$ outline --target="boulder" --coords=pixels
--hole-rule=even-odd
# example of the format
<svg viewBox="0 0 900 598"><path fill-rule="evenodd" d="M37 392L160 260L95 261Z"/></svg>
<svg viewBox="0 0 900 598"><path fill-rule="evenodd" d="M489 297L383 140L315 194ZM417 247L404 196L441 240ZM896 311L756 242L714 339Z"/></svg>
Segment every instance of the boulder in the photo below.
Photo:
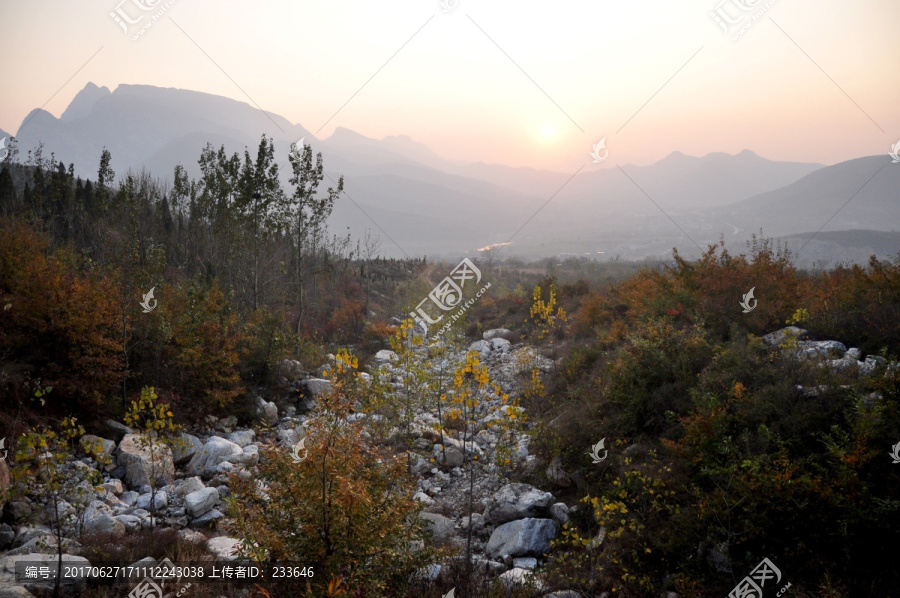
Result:
<svg viewBox="0 0 900 598"><path fill-rule="evenodd" d="M491 346L489 342L483 340L479 340L474 342L469 346L468 351L477 351L482 357L486 357L490 354L491 350Z"/></svg>
<svg viewBox="0 0 900 598"><path fill-rule="evenodd" d="M198 518L210 511L219 499L219 492L214 488L204 488L189 494L184 497L184 503L186 511L192 518Z"/></svg>
<svg viewBox="0 0 900 598"><path fill-rule="evenodd" d="M373 362L377 365L385 364L391 362L395 362L399 360L398 355L394 352L390 350L379 350L373 358Z"/></svg>
<svg viewBox="0 0 900 598"><path fill-rule="evenodd" d="M800 356L806 358L829 357L835 354L843 355L848 351L844 344L837 341L829 340L824 341L802 341L798 342L798 352Z"/></svg>
<svg viewBox="0 0 900 598"><path fill-rule="evenodd" d="M164 509L168 506L168 498L166 492L160 490L155 493L155 495L151 492L146 493L139 496L135 504L137 508L145 509L154 512L158 512ZM151 498L153 501L153 507L151 510Z"/></svg>
<svg viewBox="0 0 900 598"><path fill-rule="evenodd" d="M413 497L413 499L427 506L428 505L434 504L434 500L423 492L419 491Z"/></svg>
<svg viewBox="0 0 900 598"><path fill-rule="evenodd" d="M231 561L236 559L239 553L242 544L241 540L224 536L210 538L207 542L207 547L210 552L217 556L219 560Z"/></svg>
<svg viewBox="0 0 900 598"><path fill-rule="evenodd" d="M563 525L569 521L569 514L570 510L565 503L560 502L553 504L550 508L551 517L561 525Z"/></svg>
<svg viewBox="0 0 900 598"><path fill-rule="evenodd" d="M480 457L484 457L484 452L476 442L472 440L465 442L455 439L445 434L443 438L446 446L451 446L462 452L476 455Z"/></svg>
<svg viewBox="0 0 900 598"><path fill-rule="evenodd" d="M211 436L201 450L197 452L187 465L184 471L189 475L194 476L198 475L209 476L215 475L217 466L221 463L228 460L231 456L243 454L242 448L238 445L224 438L216 436Z"/></svg>
<svg viewBox="0 0 900 598"><path fill-rule="evenodd" d="M317 397L328 393L331 389L331 383L328 379L315 378L311 378L305 381L304 385L312 397Z"/></svg>
<svg viewBox="0 0 900 598"><path fill-rule="evenodd" d="M124 488L121 481L116 479L112 479L109 481L101 484L101 488L105 491L112 494L116 495L116 496L120 495L124 492Z"/></svg>
<svg viewBox="0 0 900 598"><path fill-rule="evenodd" d="M278 410L277 405L273 402L267 402L262 408L263 415L265 419L270 425L275 425L278 421Z"/></svg>
<svg viewBox="0 0 900 598"><path fill-rule="evenodd" d="M431 469L431 465L429 461L422 456L417 454L412 454L411 458L414 462L410 470L413 475L419 475L425 473Z"/></svg>
<svg viewBox="0 0 900 598"><path fill-rule="evenodd" d="M572 486L573 482L567 473L563 470L561 457L557 455L552 460L546 471L546 475L549 481L555 486L562 488L568 488Z"/></svg>
<svg viewBox="0 0 900 598"><path fill-rule="evenodd" d="M544 512L555 500L551 493L542 491L528 484L520 483L513 483L504 486L494 494L484 513L486 521L495 525L522 518L533 517Z"/></svg>
<svg viewBox="0 0 900 598"><path fill-rule="evenodd" d="M130 427L111 419L108 419L103 423L110 434L117 442L121 441L124 436L135 433Z"/></svg>
<svg viewBox="0 0 900 598"><path fill-rule="evenodd" d="M512 333L510 330L503 328L499 328L497 329L492 329L484 332L482 336L484 340L489 342L497 338L504 339L508 341L512 340Z"/></svg>
<svg viewBox="0 0 900 598"><path fill-rule="evenodd" d="M142 521L139 517L132 515L119 515L114 517L123 524L126 532L130 533L134 533L140 530L142 526Z"/></svg>
<svg viewBox="0 0 900 598"><path fill-rule="evenodd" d="M203 443L195 436L183 433L177 437L172 449L173 453L173 460L176 465L183 465L189 461L203 447Z"/></svg>
<svg viewBox="0 0 900 598"><path fill-rule="evenodd" d="M121 502L128 506L133 506L136 502L139 496L139 493L134 491L125 491L118 497Z"/></svg>
<svg viewBox="0 0 900 598"><path fill-rule="evenodd" d="M503 524L496 528L492 533L484 552L491 557L543 556L550 551L550 543L558 534L559 526L555 521L548 519L525 518Z"/></svg>
<svg viewBox="0 0 900 598"><path fill-rule="evenodd" d="M433 534L432 537L435 545L440 546L446 545L453 538L455 526L454 521L438 513L423 512L419 515L425 522L425 529Z"/></svg>
<svg viewBox="0 0 900 598"><path fill-rule="evenodd" d="M199 517L192 519L190 523L191 528L202 529L213 528L216 526L216 522L225 515L216 509L212 509L203 515Z"/></svg>
<svg viewBox="0 0 900 598"><path fill-rule="evenodd" d="M790 339L795 339L799 341L805 340L808 336L808 331L804 329L794 326L788 326L777 331L767 334L762 337L763 342L770 346L778 346Z"/></svg>
<svg viewBox="0 0 900 598"><path fill-rule="evenodd" d="M58 550L58 544L56 536L38 536L29 540L17 548L7 551L5 556L13 556L32 553L51 554L56 554ZM68 538L63 538L62 543L64 552L76 552L82 547L79 543Z"/></svg>
<svg viewBox="0 0 900 598"><path fill-rule="evenodd" d="M542 584L533 578L533 574L530 570L519 567L515 567L501 574L499 578L504 587L510 590L524 586L528 586L534 584L538 590L542 589Z"/></svg>
<svg viewBox="0 0 900 598"><path fill-rule="evenodd" d="M0 524L0 551L6 550L11 546L14 539L15 539L16 533L10 525L3 523L5 524Z"/></svg>
<svg viewBox="0 0 900 598"><path fill-rule="evenodd" d="M256 445L249 445L244 447L241 455L234 455L228 458L232 463L244 465L246 467L251 467L257 464L259 459L258 446Z"/></svg>
<svg viewBox="0 0 900 598"><path fill-rule="evenodd" d="M504 353L508 352L510 347L510 343L508 340L501 338L495 338L490 341L490 347L493 352L499 352Z"/></svg>
<svg viewBox="0 0 900 598"><path fill-rule="evenodd" d="M144 435L128 434L120 441L118 449L118 464L126 468L125 481L130 487L135 488L152 482L159 485L164 485L171 482L174 478L174 463L171 450L166 446Z"/></svg>
<svg viewBox="0 0 900 598"><path fill-rule="evenodd" d="M279 445L283 448L289 448L294 446L298 442L299 438L295 429L287 428L289 429L279 429L276 433Z"/></svg>
<svg viewBox="0 0 900 598"><path fill-rule="evenodd" d="M866 357L859 369L861 375L868 376L872 374L879 366L883 366L886 362L886 359L880 356L870 355Z"/></svg>
<svg viewBox="0 0 900 598"><path fill-rule="evenodd" d="M451 467L458 467L464 464L464 456L462 452L453 446L448 446L443 449L442 450L441 445L434 445L433 452L437 463Z"/></svg>
<svg viewBox="0 0 900 598"><path fill-rule="evenodd" d="M177 536L184 542L192 544L203 544L207 542L206 536L200 532L187 529L182 529L177 532Z"/></svg>
<svg viewBox="0 0 900 598"><path fill-rule="evenodd" d="M236 416L231 415L224 418L220 419L216 425L216 427L223 430L227 433L230 433L237 426L238 420Z"/></svg>
<svg viewBox="0 0 900 598"><path fill-rule="evenodd" d="M90 453L93 456L99 456L100 459L112 461L111 456L116 447L116 442L93 435L86 434L79 439L79 444L82 451L86 454Z"/></svg>
<svg viewBox="0 0 900 598"><path fill-rule="evenodd" d="M255 431L251 429L246 430L238 430L227 435L227 439L243 448L253 443L255 439Z"/></svg>
<svg viewBox="0 0 900 598"><path fill-rule="evenodd" d="M471 517L465 516L463 517L461 526L464 531L468 531L471 525L473 535L478 536L484 534L486 530L485 525L485 521L483 515L478 513L473 513Z"/></svg>
<svg viewBox="0 0 900 598"><path fill-rule="evenodd" d="M513 567L531 570L535 569L537 566L537 559L534 557L521 557L513 559Z"/></svg>
<svg viewBox="0 0 900 598"><path fill-rule="evenodd" d="M104 514L84 523L84 530L86 534L111 534L115 536L122 536L126 533L124 523L111 514Z"/></svg>

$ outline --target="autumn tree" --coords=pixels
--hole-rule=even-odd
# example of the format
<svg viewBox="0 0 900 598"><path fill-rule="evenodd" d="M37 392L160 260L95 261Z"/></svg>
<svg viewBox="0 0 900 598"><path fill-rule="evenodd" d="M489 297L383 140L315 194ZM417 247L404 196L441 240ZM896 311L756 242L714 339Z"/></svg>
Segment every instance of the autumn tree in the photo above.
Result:
<svg viewBox="0 0 900 598"><path fill-rule="evenodd" d="M156 507L157 488L161 482L166 483L174 472L168 466L170 453L181 441L179 434L181 427L173 422L174 415L169 406L161 402L153 387L144 387L138 399L132 401L129 409L124 417L125 424L138 432L138 447L149 453L150 458L144 465L151 489L150 512L152 525Z"/></svg>
<svg viewBox="0 0 900 598"><path fill-rule="evenodd" d="M316 197L319 185L325 176L322 153L318 152L314 166L312 147L305 143L302 148L294 147L290 155L292 171L290 182L294 187L294 191L285 202L283 214L293 237L297 300L298 304L296 323L296 329L299 337L304 310L304 290L307 279L316 272L309 262L317 252L317 246L322 243L322 235L326 221L333 209L334 202L343 190L343 177L340 177L336 187L329 187L326 194L321 197Z"/></svg>
<svg viewBox="0 0 900 598"><path fill-rule="evenodd" d="M377 445L366 431L363 418L350 418L351 410L365 387L356 370L357 360L345 352L340 352L332 373L332 392L319 398L320 404L315 417L310 420L303 451L294 456L275 448L264 449L259 474L254 481L233 478L234 499L230 503L235 531L243 538L246 552L255 557L266 555L268 560L304 564L322 585L339 580L350 594L383 597L401 595L417 568L424 564L428 552L415 552L414 543L422 536L417 504L412 497L416 484L407 476L403 461ZM305 595L319 596L311 584Z"/></svg>
<svg viewBox="0 0 900 598"><path fill-rule="evenodd" d="M57 557L57 571L54 592L55 597L60 595L60 584L65 532L81 519L85 509L103 480L98 471L91 469L87 475L72 463L76 440L86 433L74 417L67 417L62 420L58 431L45 427L31 430L20 436L11 473L19 492L30 494L46 504L48 508L37 516L45 518L55 536ZM99 448L88 445L83 447L89 455L101 459Z"/></svg>

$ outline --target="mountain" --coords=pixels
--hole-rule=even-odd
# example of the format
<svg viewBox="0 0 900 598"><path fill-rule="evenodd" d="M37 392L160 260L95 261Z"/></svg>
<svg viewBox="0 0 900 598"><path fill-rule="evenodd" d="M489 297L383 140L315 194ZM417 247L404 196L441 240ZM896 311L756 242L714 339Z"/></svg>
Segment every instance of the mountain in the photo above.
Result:
<svg viewBox="0 0 900 598"><path fill-rule="evenodd" d="M591 164L586 154L586 166L578 174L449 160L405 135L374 139L341 127L321 141L301 125L237 100L189 90L122 84L113 90L90 83L77 94L59 119L43 110L32 111L17 133L21 156L41 142L63 163L73 162L78 175L94 177L103 147L110 149L113 167L120 176L143 168L167 182L176 164L182 164L193 177L200 175L197 160L206 142L230 152L256 151L261 133L273 137L285 185L289 169L287 154L291 144L302 138L325 156L326 172L332 181L344 175L346 197L339 201L329 224L335 232L361 236L367 228L383 236L382 248L390 255L459 255L514 238L502 252L522 256L542 256L567 253L604 257L669 257L673 245L689 254L724 236L729 243L741 244L754 232L784 236L815 232L834 212L839 212L824 230L865 228L883 232L897 223L898 168L884 168L844 209L837 210L888 158L868 157L831 166L767 160L747 150L734 155L715 153L696 158L676 151L650 166ZM824 241L817 237L808 247Z"/></svg>
<svg viewBox="0 0 900 598"><path fill-rule="evenodd" d="M120 85L110 94L107 89L89 83L75 98L59 120L44 110L37 109L28 115L17 133L21 155L43 142L46 156L52 151L60 161L76 164L76 172L83 176L94 176L104 145L112 153L112 168L122 175L129 169L151 168L158 177L170 176L173 168L182 159L186 165L195 163L206 140L227 141L234 151L242 150L245 145L255 147L262 133L294 140L310 135L307 131L279 116L265 113L243 102L200 92L143 85Z"/></svg>
<svg viewBox="0 0 900 598"><path fill-rule="evenodd" d="M732 221L752 230L762 227L768 235L787 235L818 230L821 226L826 231L853 229L871 229L877 231L892 231L900 229L900 168L893 165L887 155L859 158L820 169L791 184L778 189L751 197L715 212L720 218Z"/></svg>

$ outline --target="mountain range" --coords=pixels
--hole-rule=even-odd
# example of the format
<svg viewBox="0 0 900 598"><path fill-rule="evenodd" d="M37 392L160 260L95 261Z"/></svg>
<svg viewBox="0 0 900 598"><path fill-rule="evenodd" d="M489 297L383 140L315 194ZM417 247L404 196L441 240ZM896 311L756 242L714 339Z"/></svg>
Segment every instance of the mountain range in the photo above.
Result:
<svg viewBox="0 0 900 598"><path fill-rule="evenodd" d="M405 135L375 140L341 127L321 141L300 125L240 101L195 91L140 85L119 85L114 91L90 83L76 95L59 119L39 108L28 114L16 134L21 160L40 143L60 161L73 164L79 176L95 178L102 148L109 148L117 174L146 169L164 181L170 180L175 164L182 164L192 176L199 176L197 160L207 142L230 153L248 148L253 155L262 133L274 139L286 185L290 144L302 138L323 154L327 176L334 181L343 174L346 194L337 204L329 222L334 232L361 236L367 228L382 237L382 251L388 255L458 256L475 253L477 248L509 242L501 253L518 256L588 255L595 259L668 258L673 246L686 255L697 255L700 248L724 238L730 248L742 249L753 232L784 238L789 246L804 247L801 256L822 263L865 260L867 250L883 258L896 253L898 235L891 235L900 222L900 166L891 165L888 155L864 157L833 165L767 160L746 149L735 155L714 153L695 158L676 151L651 165L593 164L585 150L585 165L577 174L446 159ZM856 231L852 234L826 235L834 231Z"/></svg>

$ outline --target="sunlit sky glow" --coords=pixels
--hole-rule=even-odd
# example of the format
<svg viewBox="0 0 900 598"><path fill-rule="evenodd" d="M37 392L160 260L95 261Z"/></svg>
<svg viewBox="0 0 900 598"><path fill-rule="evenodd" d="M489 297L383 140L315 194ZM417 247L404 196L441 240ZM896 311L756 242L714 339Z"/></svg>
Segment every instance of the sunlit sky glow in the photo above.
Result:
<svg viewBox="0 0 900 598"><path fill-rule="evenodd" d="M37 3L0 0L0 44L3 90L0 94L0 128L14 134L30 110L42 106L57 117L88 81L112 89L123 83L192 89L252 103L304 126L322 140L340 126L374 138L406 134L449 159L568 170L585 162L592 145L605 136L615 162L650 163L676 150L692 155L750 150L770 159L831 163L866 155L885 154L900 137L900 34L900 1L886 0L852 3L829 0L778 0L737 42L726 36L710 16L717 0L553 3L461 0L455 10L443 15L436 0L269 2L176 0L163 17L135 43L108 16L119 0ZM723 9L730 15L743 14L728 0ZM142 14L127 0L122 6L129 14Z"/></svg>

